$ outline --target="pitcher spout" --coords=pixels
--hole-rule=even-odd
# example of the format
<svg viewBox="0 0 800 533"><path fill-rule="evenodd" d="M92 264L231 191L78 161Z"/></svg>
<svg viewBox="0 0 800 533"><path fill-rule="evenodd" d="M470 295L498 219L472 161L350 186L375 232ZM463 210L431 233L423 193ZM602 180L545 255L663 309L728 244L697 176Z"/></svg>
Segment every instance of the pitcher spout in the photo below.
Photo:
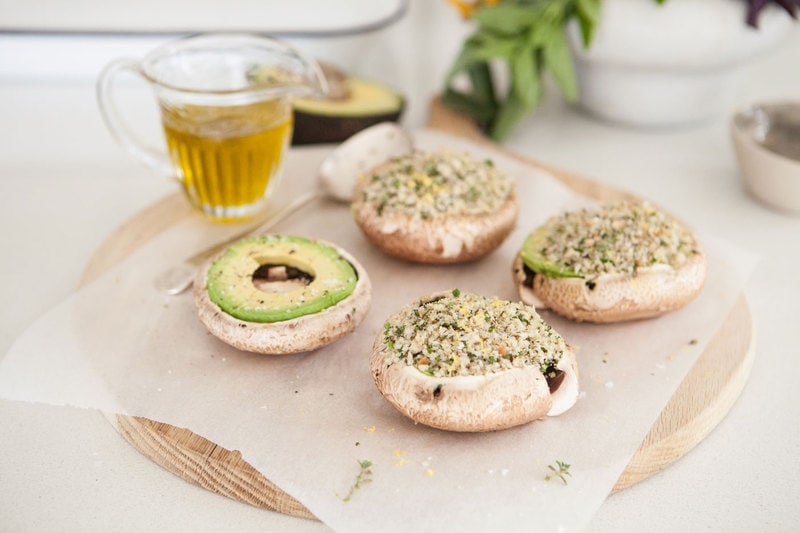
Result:
<svg viewBox="0 0 800 533"><path fill-rule="evenodd" d="M300 68L290 69L283 65L271 65L255 64L247 70L247 80L253 90L269 92L279 96L298 98L323 98L328 95L330 87L322 69L317 62L307 58L303 63L299 63L295 66Z"/></svg>

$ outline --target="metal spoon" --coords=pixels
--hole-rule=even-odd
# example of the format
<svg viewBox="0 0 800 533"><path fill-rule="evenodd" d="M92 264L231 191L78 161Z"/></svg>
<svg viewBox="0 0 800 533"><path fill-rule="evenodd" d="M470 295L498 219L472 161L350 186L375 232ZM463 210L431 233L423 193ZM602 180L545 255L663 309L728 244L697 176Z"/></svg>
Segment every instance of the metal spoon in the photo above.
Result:
<svg viewBox="0 0 800 533"><path fill-rule="evenodd" d="M342 202L351 202L357 176L391 158L406 154L413 150L413 142L410 132L395 123L383 122L358 132L338 146L321 164L318 171L319 187L298 197L278 211L269 215L265 221L256 227L252 227L222 242L218 243L187 258L180 263L164 270L154 278L154 284L157 289L171 295L178 295L188 289L192 284L197 268L209 258L243 237L266 232L292 214L314 200L326 197Z"/></svg>

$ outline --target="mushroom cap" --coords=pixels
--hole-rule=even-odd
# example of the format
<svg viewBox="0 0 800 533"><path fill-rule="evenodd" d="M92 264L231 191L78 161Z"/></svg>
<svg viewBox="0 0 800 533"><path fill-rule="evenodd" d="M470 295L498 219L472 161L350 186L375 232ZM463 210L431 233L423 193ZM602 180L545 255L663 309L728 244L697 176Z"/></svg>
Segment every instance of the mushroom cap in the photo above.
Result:
<svg viewBox="0 0 800 533"><path fill-rule="evenodd" d="M229 315L209 298L206 282L208 268L223 252L214 256L199 268L194 280L193 290L198 316L209 332L224 342L240 350L265 354L287 354L311 351L329 344L352 332L365 318L371 303L371 283L366 271L356 259L345 250L330 242L318 241L332 247L354 267L358 277L356 287L350 295L334 305L319 312L284 321L268 323L248 322Z"/></svg>
<svg viewBox="0 0 800 533"><path fill-rule="evenodd" d="M360 200L360 195L356 193L352 211L355 221L370 242L389 255L415 262L437 264L447 264L471 261L486 255L498 247L510 234L516 223L518 212L517 196L513 192L497 211L482 215L468 215L450 214L432 217L425 220L410 214L400 212L380 213L374 205Z"/></svg>
<svg viewBox="0 0 800 533"><path fill-rule="evenodd" d="M589 288L582 278L556 278L534 272L532 287L525 284L526 272L521 258L518 254L513 263L513 276L522 301L534 306L547 308L572 320L605 323L655 317L683 307L697 296L704 285L707 267L704 251L698 249L697 253L691 256L686 263L677 268L666 265L656 265L638 269L635 276L628 274L604 274L594 280L594 288Z"/></svg>
<svg viewBox="0 0 800 533"><path fill-rule="evenodd" d="M401 362L393 362L380 335L374 343L370 358L370 367L377 389L398 411L416 422L439 429L460 432L482 432L500 430L528 423L546 416L555 416L564 412L574 405L578 396L578 374L576 358L572 349L568 345L556 368L566 373L561 385L551 394L547 380L538 367L532 365L483 375L443 377L433 377Z"/></svg>

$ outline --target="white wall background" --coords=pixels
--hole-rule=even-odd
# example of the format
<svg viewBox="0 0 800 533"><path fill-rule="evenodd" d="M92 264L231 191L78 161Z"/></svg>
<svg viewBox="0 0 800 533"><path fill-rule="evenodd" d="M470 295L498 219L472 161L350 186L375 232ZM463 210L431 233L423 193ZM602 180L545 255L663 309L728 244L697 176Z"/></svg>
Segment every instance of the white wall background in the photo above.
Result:
<svg viewBox="0 0 800 533"><path fill-rule="evenodd" d="M0 82L92 84L103 66L116 57L140 57L164 42L198 31L234 30L241 29L279 35L320 59L331 61L354 73L386 82L405 94L409 101L405 120L410 126L425 123L427 100L440 89L444 75L469 27L445 0L410 0L405 9L403 0L296 0L292 2L237 0L199 0L193 3L191 19L181 17L180 0L138 1L134 13L119 6L125 2L86 0L75 3L46 0L23 2L0 0ZM367 32L363 28L380 27Z"/></svg>

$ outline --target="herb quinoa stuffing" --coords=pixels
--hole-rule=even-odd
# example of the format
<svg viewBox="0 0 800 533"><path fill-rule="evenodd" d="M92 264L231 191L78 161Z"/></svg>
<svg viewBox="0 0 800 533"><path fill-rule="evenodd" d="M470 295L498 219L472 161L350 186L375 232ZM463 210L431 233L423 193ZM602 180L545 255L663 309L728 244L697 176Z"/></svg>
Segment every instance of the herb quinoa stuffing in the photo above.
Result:
<svg viewBox="0 0 800 533"><path fill-rule="evenodd" d="M638 269L651 266L666 265L677 268L685 264L699 250L697 241L690 231L675 219L646 202L620 202L593 208L586 208L561 214L548 220L544 226L546 238L539 243L542 247L536 251L540 259L547 263L559 265L569 275L590 280L605 274L627 274L636 275ZM537 270L534 266L529 264L532 269Z"/></svg>
<svg viewBox="0 0 800 533"><path fill-rule="evenodd" d="M424 219L446 214L483 215L497 211L514 192L514 183L512 178L494 167L492 160L478 161L468 154L447 150L435 152L417 151L394 159L389 163L379 168L372 174L360 177L364 182L361 192L363 202L377 206L378 216L390 212L401 212Z"/></svg>
<svg viewBox="0 0 800 533"><path fill-rule="evenodd" d="M407 306L384 324L383 339L388 364L402 362L434 377L481 375L495 373L510 369L534 365L546 376L555 372L555 368L567 347L562 337L543 321L532 306L460 292L456 289Z"/></svg>

